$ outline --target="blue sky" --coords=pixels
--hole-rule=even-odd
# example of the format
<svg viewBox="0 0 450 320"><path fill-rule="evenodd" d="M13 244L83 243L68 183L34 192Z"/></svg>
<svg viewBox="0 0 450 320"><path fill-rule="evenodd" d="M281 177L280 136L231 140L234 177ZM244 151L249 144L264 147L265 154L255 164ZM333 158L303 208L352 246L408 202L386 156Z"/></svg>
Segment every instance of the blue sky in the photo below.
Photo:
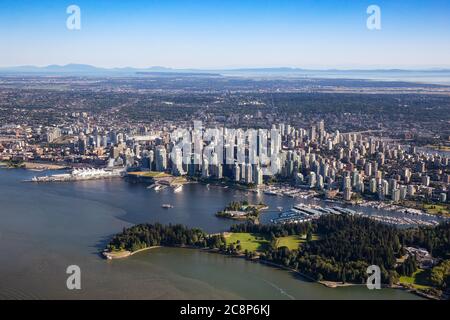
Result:
<svg viewBox="0 0 450 320"><path fill-rule="evenodd" d="M450 67L450 0L334 0L163 0L127 1L123 0L81 1L42 0L38 1L10 0L0 0L0 66L82 63L105 67L135 67L162 66L183 68L262 67L284 66L318 68L423 67ZM71 31L66 28L66 8L73 3L81 8L81 30ZM375 4L381 8L381 30L368 30L366 26L367 6Z"/></svg>

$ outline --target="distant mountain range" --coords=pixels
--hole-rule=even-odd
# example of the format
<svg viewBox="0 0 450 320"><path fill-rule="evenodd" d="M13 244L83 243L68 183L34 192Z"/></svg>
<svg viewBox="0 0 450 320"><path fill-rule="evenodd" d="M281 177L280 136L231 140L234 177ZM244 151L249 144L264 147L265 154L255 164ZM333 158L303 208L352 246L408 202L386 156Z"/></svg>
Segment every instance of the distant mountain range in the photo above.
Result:
<svg viewBox="0 0 450 320"><path fill-rule="evenodd" d="M155 66L144 68L122 67L124 68L105 68L97 67L87 64L73 64L59 65L54 64L41 67L31 65L11 67L0 67L0 72L84 72L88 73L107 72L178 72L176 73L185 72L204 72L208 73L213 72L219 72L223 71L228 72L304 72L312 71L317 72L450 72L450 69L440 68L414 70L412 69L309 69L285 67L271 68L240 68L218 69L177 69L165 67Z"/></svg>
<svg viewBox="0 0 450 320"><path fill-rule="evenodd" d="M206 69L178 69L156 66L145 68L121 67L123 68L103 68L85 64L68 64L66 65L50 65L42 67L29 65L12 67L0 67L0 73L5 74L57 74L100 75L117 75L128 74L126 75L138 74L142 75L155 73L156 74L168 73L181 74L197 74L201 75L208 74L212 75L229 74L301 74L310 73L321 74L338 73L342 74L351 73L413 73L417 72L424 73L449 73L450 69L425 69L421 70L403 69L330 69L322 70L285 67L267 68L254 68Z"/></svg>
<svg viewBox="0 0 450 320"><path fill-rule="evenodd" d="M44 73L65 73L70 74L74 73L79 74L95 74L118 73L123 73L150 72L168 72L174 69L162 67L156 67L158 66L142 69L134 68L130 67L116 68L103 68L85 64L68 64L66 65L50 65L42 67L35 66L29 65L24 66L6 67L0 68L0 73L35 73L39 74Z"/></svg>

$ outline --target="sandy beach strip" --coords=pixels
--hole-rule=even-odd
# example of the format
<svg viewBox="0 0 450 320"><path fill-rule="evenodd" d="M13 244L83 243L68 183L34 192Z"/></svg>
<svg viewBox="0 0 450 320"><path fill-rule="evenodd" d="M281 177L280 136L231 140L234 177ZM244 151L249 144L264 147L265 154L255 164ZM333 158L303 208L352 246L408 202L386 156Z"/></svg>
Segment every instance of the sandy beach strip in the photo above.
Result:
<svg viewBox="0 0 450 320"><path fill-rule="evenodd" d="M120 251L114 252L109 252L107 251L103 252L103 256L107 259L120 259L128 257L133 255L137 253L152 249L156 248L160 248L162 246L150 246L152 247L148 247L137 250L132 252L127 250Z"/></svg>

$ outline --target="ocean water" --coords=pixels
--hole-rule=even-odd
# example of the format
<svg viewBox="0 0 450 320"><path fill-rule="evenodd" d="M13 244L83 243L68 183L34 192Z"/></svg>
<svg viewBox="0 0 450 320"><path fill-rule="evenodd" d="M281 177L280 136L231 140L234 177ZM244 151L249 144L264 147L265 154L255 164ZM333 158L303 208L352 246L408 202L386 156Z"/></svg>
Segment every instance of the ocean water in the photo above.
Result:
<svg viewBox="0 0 450 320"><path fill-rule="evenodd" d="M0 169L0 240L2 244L2 253L0 257L0 299L419 299L414 295L403 291L389 289L369 290L364 286L331 289L308 281L286 271L239 259L192 249L164 248L152 249L123 260L106 261L99 254L113 234L130 225L143 222L181 223L202 228L209 232L226 231L233 222L215 217L214 213L231 201L244 199L255 200L256 195L240 191L201 185L185 185L182 192L174 194L170 189L157 193L141 184L130 184L120 179L88 181L83 182L38 184L21 182L32 177L36 172L19 169ZM66 270L69 265L78 265L81 269L81 290L68 290L66 284L67 277ZM293 199L267 196L264 200L272 209L281 206L288 208L293 204ZM162 203L171 203L175 207L169 210L161 208ZM263 214L263 219L269 219L277 213Z"/></svg>

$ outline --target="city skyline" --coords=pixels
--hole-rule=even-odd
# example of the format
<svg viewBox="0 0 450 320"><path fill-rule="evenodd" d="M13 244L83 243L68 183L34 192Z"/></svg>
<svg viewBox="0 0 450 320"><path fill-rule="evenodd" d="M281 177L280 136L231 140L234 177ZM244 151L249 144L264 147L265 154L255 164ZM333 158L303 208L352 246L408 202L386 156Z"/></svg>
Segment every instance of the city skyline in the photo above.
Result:
<svg viewBox="0 0 450 320"><path fill-rule="evenodd" d="M1 0L0 7L0 155L0 237L3 251L0 257L0 300L145 300L146 308L94 308L106 312L162 311L167 318L279 318L279 312L302 313L301 301L330 300L390 301L399 300L450 300L450 0L394 0L67 0L61 1ZM420 306L401 304L399 314L416 313ZM271 300L293 300L280 307Z"/></svg>

